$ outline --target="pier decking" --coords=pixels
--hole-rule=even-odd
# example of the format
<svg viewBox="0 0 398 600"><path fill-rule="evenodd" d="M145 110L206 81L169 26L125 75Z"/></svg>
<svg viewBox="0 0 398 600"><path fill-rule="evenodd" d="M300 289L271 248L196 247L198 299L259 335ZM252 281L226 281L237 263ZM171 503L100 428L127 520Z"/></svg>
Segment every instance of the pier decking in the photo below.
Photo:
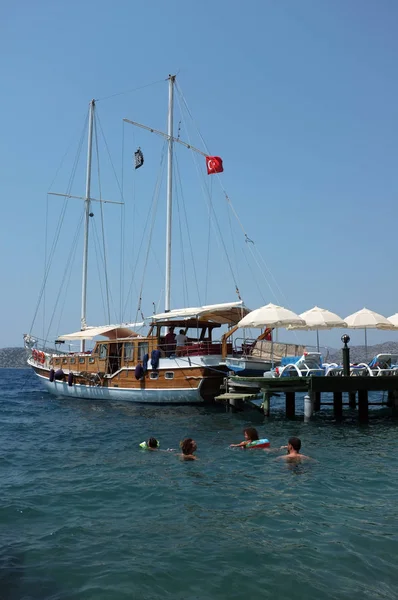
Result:
<svg viewBox="0 0 398 600"><path fill-rule="evenodd" d="M287 377L275 378L230 376L229 380L232 384L235 382L241 384L258 384L262 397L262 402L258 403L266 416L270 415L270 400L273 395L285 393L285 413L287 418L295 418L295 393L305 393L304 406L304 417L307 421L315 412L320 410L322 405L333 405L335 419L340 421L343 417L343 406L347 405L352 409L358 409L358 420L362 423L368 422L369 406L383 405L392 409L393 414L398 414L398 376L354 376L320 377L316 376L304 377ZM234 406L248 401L252 401L256 394L234 393L227 392L218 396L215 400L224 401ZM387 402L369 401L369 392L387 392ZM322 393L333 393L333 402L322 402ZM343 402L343 393L348 394L348 402Z"/></svg>

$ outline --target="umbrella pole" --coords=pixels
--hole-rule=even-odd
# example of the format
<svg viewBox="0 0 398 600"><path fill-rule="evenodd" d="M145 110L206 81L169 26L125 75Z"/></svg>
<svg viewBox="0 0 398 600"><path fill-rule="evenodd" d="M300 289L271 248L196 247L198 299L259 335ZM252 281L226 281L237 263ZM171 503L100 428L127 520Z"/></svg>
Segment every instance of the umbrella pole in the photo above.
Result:
<svg viewBox="0 0 398 600"><path fill-rule="evenodd" d="M319 331L317 328L316 332L317 336L317 352L319 352Z"/></svg>
<svg viewBox="0 0 398 600"><path fill-rule="evenodd" d="M367 343L367 330L365 326L365 361L367 364L368 360L368 356Z"/></svg>
<svg viewBox="0 0 398 600"><path fill-rule="evenodd" d="M273 348L273 332L271 332L271 368L273 371L274 365Z"/></svg>

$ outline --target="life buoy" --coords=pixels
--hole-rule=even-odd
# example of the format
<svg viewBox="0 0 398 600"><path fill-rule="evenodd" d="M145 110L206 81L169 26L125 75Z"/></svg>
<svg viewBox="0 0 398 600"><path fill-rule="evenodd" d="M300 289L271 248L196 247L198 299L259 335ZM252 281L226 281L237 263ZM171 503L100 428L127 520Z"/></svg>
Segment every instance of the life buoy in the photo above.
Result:
<svg viewBox="0 0 398 600"><path fill-rule="evenodd" d="M39 362L42 364L44 364L45 360L45 354L42 352L40 352Z"/></svg>
<svg viewBox="0 0 398 600"><path fill-rule="evenodd" d="M33 349L32 353L32 357L35 362L37 359L38 353L36 349Z"/></svg>
<svg viewBox="0 0 398 600"><path fill-rule="evenodd" d="M247 443L245 447L246 448L265 448L270 447L270 443L268 439L262 439L254 441Z"/></svg>

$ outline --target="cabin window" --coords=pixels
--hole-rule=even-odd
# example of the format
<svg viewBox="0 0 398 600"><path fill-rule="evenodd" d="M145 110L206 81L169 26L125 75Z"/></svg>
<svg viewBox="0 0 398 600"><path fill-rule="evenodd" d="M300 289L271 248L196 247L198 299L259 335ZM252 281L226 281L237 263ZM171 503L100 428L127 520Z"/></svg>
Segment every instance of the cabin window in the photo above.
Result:
<svg viewBox="0 0 398 600"><path fill-rule="evenodd" d="M126 342L124 345L124 357L125 361L132 361L134 356L134 344L131 342Z"/></svg>
<svg viewBox="0 0 398 600"><path fill-rule="evenodd" d="M84 362L85 364L85 357L79 357L79 363L83 364Z"/></svg>
<svg viewBox="0 0 398 600"><path fill-rule="evenodd" d="M95 359L93 357L89 357L89 363L91 364L95 362Z"/></svg>
<svg viewBox="0 0 398 600"><path fill-rule="evenodd" d="M62 360L63 364L65 364L69 361L68 360L67 358L63 358Z"/></svg>
<svg viewBox="0 0 398 600"><path fill-rule="evenodd" d="M58 364L60 363L60 359L58 358L55 359L55 364L59 365Z"/></svg>
<svg viewBox="0 0 398 600"><path fill-rule="evenodd" d="M71 364L75 364L75 358L73 357L69 359L70 363Z"/></svg>
<svg viewBox="0 0 398 600"><path fill-rule="evenodd" d="M99 347L99 358L102 359L106 359L107 357L107 344L100 344Z"/></svg>
<svg viewBox="0 0 398 600"><path fill-rule="evenodd" d="M168 380L174 379L174 372L165 372L165 379L170 379Z"/></svg>
<svg viewBox="0 0 398 600"><path fill-rule="evenodd" d="M138 360L143 360L144 355L147 354L148 354L149 347L149 343L147 342L139 342L138 345Z"/></svg>
<svg viewBox="0 0 398 600"><path fill-rule="evenodd" d="M158 372L152 371L150 374L150 379L156 380L157 378L158 380Z"/></svg>

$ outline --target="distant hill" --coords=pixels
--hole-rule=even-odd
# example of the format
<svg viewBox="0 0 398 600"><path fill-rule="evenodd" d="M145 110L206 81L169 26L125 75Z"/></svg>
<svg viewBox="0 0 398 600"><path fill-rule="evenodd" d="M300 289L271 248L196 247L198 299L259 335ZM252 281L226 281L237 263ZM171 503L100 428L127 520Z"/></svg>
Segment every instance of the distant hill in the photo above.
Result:
<svg viewBox="0 0 398 600"><path fill-rule="evenodd" d="M29 368L26 362L29 355L29 353L25 348L21 347L11 347L7 348L0 348L0 368Z"/></svg>
<svg viewBox="0 0 398 600"><path fill-rule="evenodd" d="M398 354L398 342L383 342L385 343L368 346L367 352L368 362L377 354L386 353ZM365 346L352 346L350 349L350 362L353 363L366 362ZM341 365L342 361L342 350L336 350L330 349L330 353L328 358L328 362L335 362Z"/></svg>

